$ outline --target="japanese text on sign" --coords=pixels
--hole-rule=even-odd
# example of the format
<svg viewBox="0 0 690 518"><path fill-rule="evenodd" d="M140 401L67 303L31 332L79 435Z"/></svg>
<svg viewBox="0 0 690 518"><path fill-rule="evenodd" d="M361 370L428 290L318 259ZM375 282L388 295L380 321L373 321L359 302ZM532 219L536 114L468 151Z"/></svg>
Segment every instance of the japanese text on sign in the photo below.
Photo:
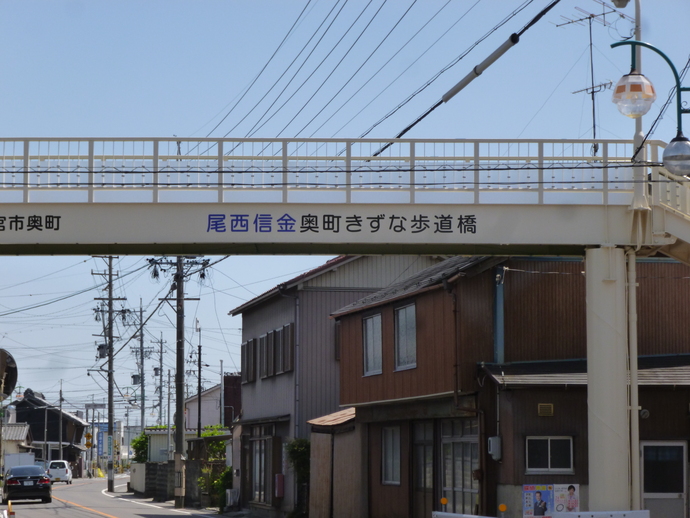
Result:
<svg viewBox="0 0 690 518"><path fill-rule="evenodd" d="M16 215L12 216L0 216L0 232L5 231L38 231L49 230L56 231L60 230L60 222L61 216L49 215L43 216L39 215L23 216Z"/></svg>
<svg viewBox="0 0 690 518"><path fill-rule="evenodd" d="M323 232L340 233L376 233L383 230L388 230L397 233L407 233L416 234L426 232L438 234L447 233L477 234L477 219L475 215L452 216L448 214L437 214L431 215L419 214L411 217L383 214L372 216L323 214L325 215L305 214L294 217L287 213L275 218L272 214L209 214L207 224L207 232L260 233L319 233Z"/></svg>

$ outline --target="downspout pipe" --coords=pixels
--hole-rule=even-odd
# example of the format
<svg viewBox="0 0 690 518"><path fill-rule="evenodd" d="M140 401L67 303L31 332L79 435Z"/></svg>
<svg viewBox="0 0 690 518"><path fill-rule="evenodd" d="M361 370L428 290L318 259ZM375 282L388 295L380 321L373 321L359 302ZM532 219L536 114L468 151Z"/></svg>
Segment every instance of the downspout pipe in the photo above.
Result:
<svg viewBox="0 0 690 518"><path fill-rule="evenodd" d="M451 286L447 279L443 279L443 289L450 295L452 304L453 332L454 362L454 383L453 394L455 407L458 408L459 404L459 387L460 383L459 368L459 345L458 334L457 311L457 295L454 286Z"/></svg>
<svg viewBox="0 0 690 518"><path fill-rule="evenodd" d="M639 415L638 364L638 348L636 296L637 283L636 278L636 255L634 249L630 248L626 250L628 273L628 332L630 387L630 436L631 506L631 510L641 510L640 482L640 458Z"/></svg>
<svg viewBox="0 0 690 518"><path fill-rule="evenodd" d="M504 363L505 359L505 318L504 314L505 304L504 291L505 267L501 266L496 268L495 285L494 321L494 363Z"/></svg>

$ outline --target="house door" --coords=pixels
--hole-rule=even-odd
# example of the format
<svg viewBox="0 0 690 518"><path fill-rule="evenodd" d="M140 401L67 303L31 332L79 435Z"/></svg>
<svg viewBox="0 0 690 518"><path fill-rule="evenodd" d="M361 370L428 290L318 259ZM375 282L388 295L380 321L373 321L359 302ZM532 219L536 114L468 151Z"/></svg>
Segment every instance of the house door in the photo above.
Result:
<svg viewBox="0 0 690 518"><path fill-rule="evenodd" d="M682 441L670 442L655 441L641 442L642 494L643 508L649 510L651 518L685 518L687 492L686 488L687 456L687 443Z"/></svg>
<svg viewBox="0 0 690 518"><path fill-rule="evenodd" d="M413 427L413 518L428 518L431 514L433 510L433 432L434 430L433 421L415 421Z"/></svg>
<svg viewBox="0 0 690 518"><path fill-rule="evenodd" d="M476 418L442 420L441 425L441 432L442 496L447 499L446 509L440 509L450 513L471 514L478 514L479 506L479 483L474 474L479 468L479 451L478 422Z"/></svg>

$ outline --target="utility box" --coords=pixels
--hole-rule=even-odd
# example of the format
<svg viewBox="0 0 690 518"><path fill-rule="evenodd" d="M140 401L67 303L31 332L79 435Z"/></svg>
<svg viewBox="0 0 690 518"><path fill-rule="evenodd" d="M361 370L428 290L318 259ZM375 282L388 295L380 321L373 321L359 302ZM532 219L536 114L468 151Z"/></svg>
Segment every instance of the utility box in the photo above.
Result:
<svg viewBox="0 0 690 518"><path fill-rule="evenodd" d="M501 451L501 436L488 437L488 452L491 457L496 461L500 461L502 456Z"/></svg>

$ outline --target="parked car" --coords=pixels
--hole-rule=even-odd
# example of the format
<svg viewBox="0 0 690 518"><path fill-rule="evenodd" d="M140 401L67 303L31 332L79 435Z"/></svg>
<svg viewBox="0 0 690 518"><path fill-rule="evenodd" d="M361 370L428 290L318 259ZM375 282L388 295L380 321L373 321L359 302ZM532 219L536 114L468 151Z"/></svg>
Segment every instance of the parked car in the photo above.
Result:
<svg viewBox="0 0 690 518"><path fill-rule="evenodd" d="M41 467L33 465L26 465L24 466L16 466L9 468L5 474L2 489L2 503L6 505L9 500L41 499L45 503L52 502L51 481L44 470Z"/></svg>
<svg viewBox="0 0 690 518"><path fill-rule="evenodd" d="M50 461L48 468L47 473L51 480L51 483L58 482L64 482L67 484L72 484L72 473L68 462L63 460L56 460L54 461Z"/></svg>

